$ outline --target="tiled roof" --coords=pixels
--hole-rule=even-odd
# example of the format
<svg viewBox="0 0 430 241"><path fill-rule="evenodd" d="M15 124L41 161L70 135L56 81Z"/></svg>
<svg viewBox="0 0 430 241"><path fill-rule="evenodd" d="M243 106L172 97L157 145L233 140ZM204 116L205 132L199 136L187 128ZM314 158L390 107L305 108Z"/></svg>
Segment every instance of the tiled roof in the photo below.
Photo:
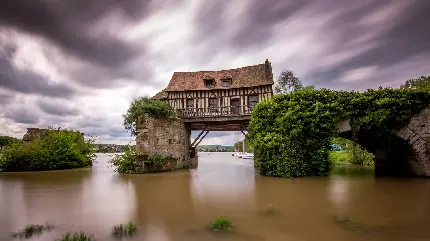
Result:
<svg viewBox="0 0 430 241"><path fill-rule="evenodd" d="M175 91L196 90L219 89L223 89L248 87L273 84L273 77L271 64L267 59L266 62L262 64L227 70L213 71L185 72L174 72L169 84L165 90L166 91ZM204 79L208 77L215 79L215 84L213 88L205 87ZM232 85L228 87L222 87L222 79L226 78L232 78Z"/></svg>
<svg viewBox="0 0 430 241"><path fill-rule="evenodd" d="M152 97L150 98L153 99L159 100L163 99L166 99L167 97L167 91L166 93L165 89L162 90Z"/></svg>

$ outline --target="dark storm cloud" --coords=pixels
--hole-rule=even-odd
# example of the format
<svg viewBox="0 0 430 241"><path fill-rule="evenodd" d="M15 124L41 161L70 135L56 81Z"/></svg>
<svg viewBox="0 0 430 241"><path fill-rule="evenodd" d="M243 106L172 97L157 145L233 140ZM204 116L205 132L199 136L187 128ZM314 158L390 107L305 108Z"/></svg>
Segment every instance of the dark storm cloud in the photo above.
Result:
<svg viewBox="0 0 430 241"><path fill-rule="evenodd" d="M75 92L75 90L68 86L60 83L56 83L51 81L46 77L30 71L26 70L17 70L9 58L4 55L0 55L0 87L18 92L29 94L36 94L49 96L56 97L61 97L66 98L72 96ZM7 54L11 55L10 53Z"/></svg>
<svg viewBox="0 0 430 241"><path fill-rule="evenodd" d="M28 108L24 107L25 108L10 108L4 111L4 117L11 120L13 123L30 124L34 125L35 124L39 123L40 118L39 117L34 111Z"/></svg>
<svg viewBox="0 0 430 241"><path fill-rule="evenodd" d="M46 113L57 116L74 116L79 114L80 112L75 108L70 106L65 103L57 103L52 101L54 100L49 101L45 100L39 100L38 99L37 104L40 109Z"/></svg>
<svg viewBox="0 0 430 241"><path fill-rule="evenodd" d="M43 38L60 49L64 56L58 56L50 48L45 46L44 55L58 64L59 71L73 81L85 86L100 88L109 88L125 80L143 79L149 84L152 74L152 69L145 58L145 48L142 42L136 43L128 42L120 38L118 33L127 27L132 26L149 14L149 10L155 10L159 7L171 7L184 2L180 0L159 2L149 8L151 0L129 0L125 1L111 0L83 0L61 1L37 0L15 0L2 3L0 9L0 28L15 29Z"/></svg>
<svg viewBox="0 0 430 241"><path fill-rule="evenodd" d="M0 106L4 106L9 104L12 103L15 98L15 96L11 93L0 93Z"/></svg>
<svg viewBox="0 0 430 241"><path fill-rule="evenodd" d="M49 40L66 51L90 62L94 62L107 67L114 67L125 64L131 58L138 53L134 50L132 46L125 43L113 35L106 33L95 33L95 29L91 29L92 25L96 23L113 10L120 10L123 14L131 19L138 19L147 9L148 1L128 0L130 1L104 0L94 0L88 1L84 0L62 1L32 0L32 1L23 0L3 1L0 11L0 25L17 28L35 35L41 36Z"/></svg>
<svg viewBox="0 0 430 241"><path fill-rule="evenodd" d="M412 56L430 54L430 33L429 29L430 17L430 2L425 0L410 1L380 0L370 0L343 2L331 0L313 0L297 1L269 0L263 1L253 0L247 2L246 10L239 23L226 23L222 18L231 5L225 2L221 5L209 4L202 5L196 20L199 31L196 32L196 42L208 42L210 46L220 42L231 51L244 54L252 49L266 49L269 40L280 34L288 40L288 35L293 38L302 37L311 37L315 45L323 46L323 54L316 59L311 59L317 63L325 63L332 54L343 54L347 56L338 63L321 69L309 67L302 79L309 79L316 80L316 86L330 87L331 81L341 76L346 71L357 68L369 66L384 68L403 61ZM289 58L284 61L273 63L275 69L280 68L290 68L301 58L306 55L308 50L304 47L303 49L294 49L297 53L296 57ZM238 31L230 35L224 34L225 30L230 28L229 24L236 24ZM361 43L356 42L364 37L369 37ZM370 82L378 81L379 76L375 76ZM357 51L360 53L347 55L351 51ZM395 18L390 17L391 11L395 14ZM368 24L361 24L367 21L375 21ZM319 21L323 23L319 26L314 23ZM294 28L288 27L294 24ZM283 51L279 49L281 56ZM367 81L364 85L369 85Z"/></svg>

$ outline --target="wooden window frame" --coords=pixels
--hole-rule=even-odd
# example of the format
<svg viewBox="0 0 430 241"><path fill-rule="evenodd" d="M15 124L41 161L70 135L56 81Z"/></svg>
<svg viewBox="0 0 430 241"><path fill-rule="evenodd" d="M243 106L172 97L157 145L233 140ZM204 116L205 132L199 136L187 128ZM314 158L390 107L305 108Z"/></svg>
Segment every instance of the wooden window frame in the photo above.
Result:
<svg viewBox="0 0 430 241"><path fill-rule="evenodd" d="M204 82L206 88L214 88L215 86L215 80L213 79L205 79Z"/></svg>
<svg viewBox="0 0 430 241"><path fill-rule="evenodd" d="M231 87L232 84L232 80L230 79L222 79L222 87Z"/></svg>

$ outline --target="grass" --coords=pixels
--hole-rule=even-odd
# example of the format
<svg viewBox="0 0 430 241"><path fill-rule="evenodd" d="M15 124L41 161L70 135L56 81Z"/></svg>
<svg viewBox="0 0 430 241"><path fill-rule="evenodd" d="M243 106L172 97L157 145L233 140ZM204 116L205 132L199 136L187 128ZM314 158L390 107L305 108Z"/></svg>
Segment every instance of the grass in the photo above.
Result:
<svg viewBox="0 0 430 241"><path fill-rule="evenodd" d="M329 152L329 159L331 163L349 163L350 157L348 152L344 151L333 151Z"/></svg>
<svg viewBox="0 0 430 241"><path fill-rule="evenodd" d="M347 216L336 216L335 219L336 223L340 224L341 225L345 228L349 229L355 232L361 233L365 233L374 232L375 230L364 226L360 224L354 220Z"/></svg>
<svg viewBox="0 0 430 241"><path fill-rule="evenodd" d="M224 232L231 231L233 225L231 220L229 218L225 217L218 217L209 224L208 227L210 229L213 231L222 231Z"/></svg>
<svg viewBox="0 0 430 241"><path fill-rule="evenodd" d="M66 233L60 241L94 241L96 240L92 234L86 234L83 232L77 232L73 233L70 232Z"/></svg>
<svg viewBox="0 0 430 241"><path fill-rule="evenodd" d="M40 235L46 230L48 231L55 227L54 226L53 224L46 223L42 225L36 224L27 225L24 229L18 232L12 234L12 237L17 238L15 237L24 238L30 238L34 235Z"/></svg>
<svg viewBox="0 0 430 241"><path fill-rule="evenodd" d="M137 229L137 228L136 224L130 222L126 224L115 225L112 229L112 235L118 237L123 237L132 236L136 233Z"/></svg>

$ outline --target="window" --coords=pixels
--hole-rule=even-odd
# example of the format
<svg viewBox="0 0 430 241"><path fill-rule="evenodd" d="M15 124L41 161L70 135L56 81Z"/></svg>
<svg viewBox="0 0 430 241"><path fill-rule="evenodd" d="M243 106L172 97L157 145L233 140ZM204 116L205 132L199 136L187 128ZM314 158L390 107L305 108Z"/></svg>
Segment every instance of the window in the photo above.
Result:
<svg viewBox="0 0 430 241"><path fill-rule="evenodd" d="M258 102L258 95L249 95L248 98L248 104L250 107L254 107Z"/></svg>
<svg viewBox="0 0 430 241"><path fill-rule="evenodd" d="M187 108L193 108L194 106L194 100L192 99L187 99Z"/></svg>
<svg viewBox="0 0 430 241"><path fill-rule="evenodd" d="M231 79L223 79L222 82L222 87L230 87L232 82L231 83Z"/></svg>
<svg viewBox="0 0 430 241"><path fill-rule="evenodd" d="M205 87L209 88L213 88L214 86L214 80L212 79L207 79L203 80L205 81Z"/></svg>
<svg viewBox="0 0 430 241"><path fill-rule="evenodd" d="M209 101L209 107L212 108L218 107L218 99L216 98L210 98Z"/></svg>

